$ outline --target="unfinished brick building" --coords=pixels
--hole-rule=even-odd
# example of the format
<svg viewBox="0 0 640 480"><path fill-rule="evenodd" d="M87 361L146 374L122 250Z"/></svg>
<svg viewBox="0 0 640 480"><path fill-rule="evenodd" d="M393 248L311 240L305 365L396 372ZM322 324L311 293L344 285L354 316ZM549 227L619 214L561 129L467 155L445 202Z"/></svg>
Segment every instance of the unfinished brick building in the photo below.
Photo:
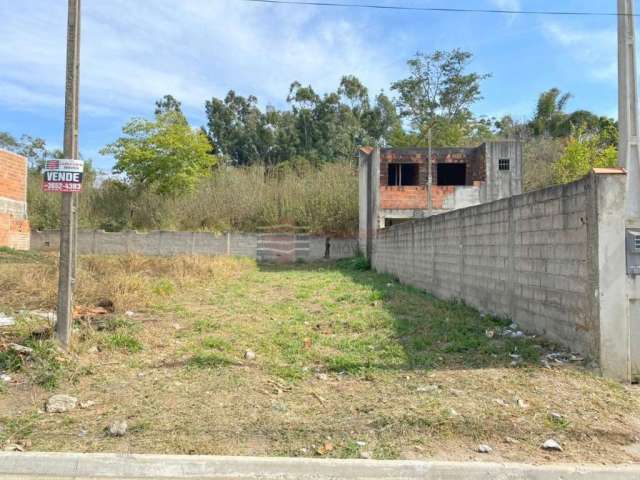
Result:
<svg viewBox="0 0 640 480"><path fill-rule="evenodd" d="M476 148L432 148L431 175L429 179L428 148L388 148L376 149L367 147L360 149L360 197L361 227L368 224L373 228L383 228L408 219L419 218L495 200L522 193L522 148L520 143L515 141L498 141L484 143ZM368 209L373 215L369 222L364 217ZM370 202L372 209L365 208Z"/></svg>
<svg viewBox="0 0 640 480"><path fill-rule="evenodd" d="M19 155L0 149L0 246L23 250L28 250L30 245L30 229L27 217L27 159Z"/></svg>

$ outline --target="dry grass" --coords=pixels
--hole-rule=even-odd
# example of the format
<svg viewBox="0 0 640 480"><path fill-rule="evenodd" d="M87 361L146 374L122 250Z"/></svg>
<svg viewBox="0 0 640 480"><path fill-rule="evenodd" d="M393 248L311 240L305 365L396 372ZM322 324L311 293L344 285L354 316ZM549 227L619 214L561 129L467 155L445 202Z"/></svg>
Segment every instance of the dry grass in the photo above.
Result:
<svg viewBox="0 0 640 480"><path fill-rule="evenodd" d="M42 414L43 403L52 391L37 385L27 364L0 395L0 442L31 441L33 450L50 450L357 457L368 451L375 458L419 458L503 460L537 462L625 462L635 458L624 449L638 441L640 405L636 389L603 380L578 366L542 367L539 359L551 346L529 339L487 338L485 330L501 331L505 321L485 316L462 304L440 301L394 282L391 278L356 269L356 262L259 268L250 260L201 257L155 258L115 257L82 257L78 300L89 305L105 297L113 300L117 312L104 321L78 323L72 354L63 359L64 371L54 391L97 402L94 406L62 414ZM1 310L52 306L56 259L45 256L37 261L16 259L0 263ZM0 335L0 339L24 341L41 327L38 320L22 315L17 326ZM103 429L114 418L127 418L130 432L123 438L110 438ZM564 446L563 453L543 453L539 445L552 436ZM495 450L490 456L474 453L478 443L489 443ZM247 348L256 351L256 361L246 361L242 355ZM510 355L517 350L524 360L512 367ZM133 317L122 315L127 309L136 312ZM561 419L554 420L549 413L561 413Z"/></svg>

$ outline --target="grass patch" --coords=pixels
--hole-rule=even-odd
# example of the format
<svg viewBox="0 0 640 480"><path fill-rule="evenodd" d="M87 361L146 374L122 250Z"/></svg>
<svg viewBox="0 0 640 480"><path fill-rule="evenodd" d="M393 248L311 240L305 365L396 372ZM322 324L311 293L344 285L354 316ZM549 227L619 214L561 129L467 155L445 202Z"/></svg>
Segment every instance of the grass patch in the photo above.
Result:
<svg viewBox="0 0 640 480"><path fill-rule="evenodd" d="M640 402L635 388L604 381L573 363L545 369L539 358L555 347L533 338L511 338L500 334L510 322L482 314L462 302L444 301L369 270L357 259L331 263L258 266L250 260L202 257L149 258L129 256L81 257L82 304L102 298L113 299L117 312L101 321L79 323L80 334L74 336L73 357L64 355L36 333L46 327L46 321L20 315L15 326L0 330L0 361L16 370L0 399L0 423L13 418L23 423L3 431L28 431L34 450L55 450L236 455L276 455L357 457L364 452L376 458L414 458L469 459L480 442L493 446L492 461L545 462L550 454L540 451L541 440L553 434L565 450L551 459L558 462L633 461L621 448L640 435ZM40 263L0 264L0 288L4 286L0 309L9 312L47 304L49 291L56 288L47 258ZM96 402L96 408L78 409L60 416L37 414L50 394L42 386ZM126 417L132 434L122 439L104 436L105 417ZM39 363L6 353L11 342L32 346ZM255 358L242 358L246 349L255 352ZM118 314L126 309L136 312L132 317ZM518 444L505 443L506 436L519 440Z"/></svg>
<svg viewBox="0 0 640 480"><path fill-rule="evenodd" d="M113 349L125 350L130 353L137 353L142 351L143 347L140 341L132 335L126 332L115 332L106 336L104 344Z"/></svg>

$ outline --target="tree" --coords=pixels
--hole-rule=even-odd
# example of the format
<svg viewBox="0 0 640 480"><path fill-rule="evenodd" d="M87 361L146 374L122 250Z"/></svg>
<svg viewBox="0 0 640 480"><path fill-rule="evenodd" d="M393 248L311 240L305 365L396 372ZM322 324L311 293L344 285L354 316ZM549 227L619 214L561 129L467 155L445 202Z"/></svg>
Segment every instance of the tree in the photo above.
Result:
<svg viewBox="0 0 640 480"><path fill-rule="evenodd" d="M170 112L173 112L182 114L181 103L171 95L166 95L161 99L155 102L156 107L155 111L155 115L159 115Z"/></svg>
<svg viewBox="0 0 640 480"><path fill-rule="evenodd" d="M531 127L535 136L547 135L556 137L564 135L558 134L561 129L561 125L565 122L567 114L563 111L571 97L571 93L566 93L562 94L558 88L552 88L540 94L537 104L535 115L531 122ZM565 132L566 135L571 132Z"/></svg>
<svg viewBox="0 0 640 480"><path fill-rule="evenodd" d="M133 119L122 128L123 136L101 150L101 154L115 156L116 164L113 169L114 173L125 173L137 186L150 188L161 194L173 195L192 189L199 177L208 174L217 159L210 154L210 144L201 130L191 128L181 113L174 111L157 114L154 121L143 119Z"/></svg>
<svg viewBox="0 0 640 480"><path fill-rule="evenodd" d="M553 164L553 180L557 183L568 183L580 179L589 173L593 168L602 167L615 167L617 164L617 151L616 147L606 144L606 140L599 135L588 134L581 130L577 130L569 139L563 155Z"/></svg>
<svg viewBox="0 0 640 480"><path fill-rule="evenodd" d="M407 62L410 70L410 77L393 83L391 89L399 93L398 103L401 115L410 119L412 129L424 136L439 124L443 131L449 131L453 128L464 129L464 125L472 118L471 105L481 98L480 82L490 75L466 72L473 54L457 49L450 51L436 51L430 54L419 52Z"/></svg>

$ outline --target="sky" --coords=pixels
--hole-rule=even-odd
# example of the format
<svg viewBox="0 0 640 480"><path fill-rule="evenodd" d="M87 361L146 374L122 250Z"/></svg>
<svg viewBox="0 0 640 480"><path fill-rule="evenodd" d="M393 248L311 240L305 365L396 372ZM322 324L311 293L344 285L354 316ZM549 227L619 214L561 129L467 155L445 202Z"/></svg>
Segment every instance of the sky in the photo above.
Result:
<svg viewBox="0 0 640 480"><path fill-rule="evenodd" d="M257 95L261 106L284 107L289 86L295 79L321 93L335 90L342 75L353 74L360 78L372 94L389 89L391 82L407 76L406 60L416 52L460 48L474 53L471 70L493 75L482 83L483 99L472 108L477 115L498 117L507 113L520 120L532 116L539 93L554 86L573 94L568 110L588 109L602 115L617 117L616 17L525 16L506 14L482 14L391 11L250 3L238 0L82 0L82 26L80 96L80 151L100 169L108 171L115 161L99 154L100 148L118 138L123 124L132 117L152 117L155 100L170 93L182 102L185 114L194 126L205 125L204 101L213 97L223 97L231 88L241 95ZM22 133L44 138L51 149L62 145L67 0L0 0L0 129L19 137ZM614 12L615 0L380 0L368 0L361 3L440 7L594 11ZM335 0L346 4L356 0Z"/></svg>

